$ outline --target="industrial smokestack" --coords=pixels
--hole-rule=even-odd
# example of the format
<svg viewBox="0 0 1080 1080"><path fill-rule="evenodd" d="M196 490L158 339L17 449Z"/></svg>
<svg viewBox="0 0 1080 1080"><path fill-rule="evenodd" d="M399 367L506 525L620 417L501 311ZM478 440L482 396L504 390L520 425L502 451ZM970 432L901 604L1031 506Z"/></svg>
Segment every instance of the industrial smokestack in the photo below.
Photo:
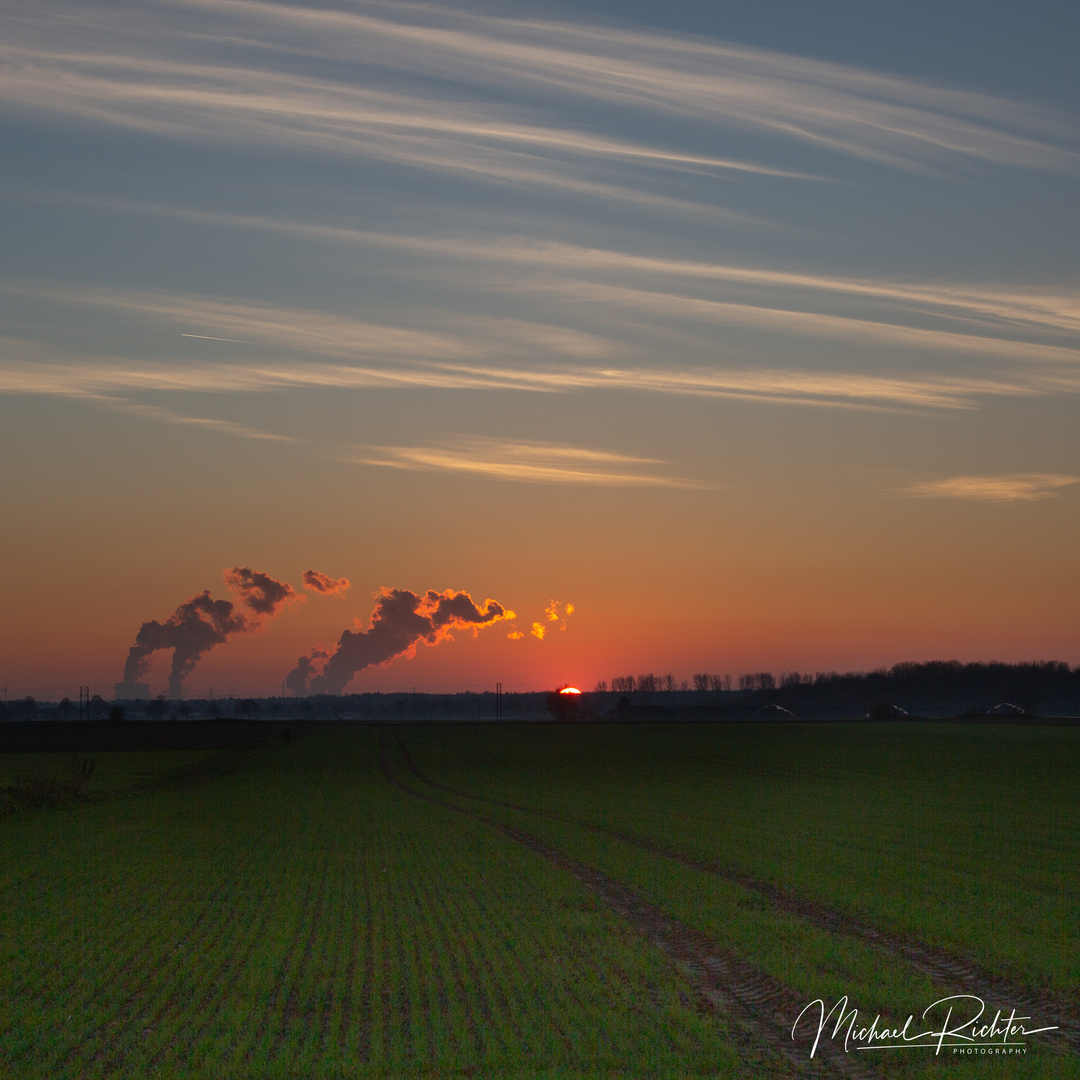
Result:
<svg viewBox="0 0 1080 1080"><path fill-rule="evenodd" d="M301 657L286 681L295 694L314 692L340 694L356 673L372 665L384 665L401 656L413 657L419 643L432 646L449 637L452 630L472 627L474 631L503 619L513 619L515 615L493 600L485 600L483 609L478 608L468 593L448 590L441 593L431 590L422 596L406 590L383 588L377 595L368 630L343 631L334 652L329 656L321 646L312 649L306 657Z"/></svg>
<svg viewBox="0 0 1080 1080"><path fill-rule="evenodd" d="M235 567L223 573L226 584L240 599L240 607L225 599L214 600L208 589L188 599L164 622L153 621L142 624L125 664L124 685L134 685L147 675L155 651L172 648L173 652L169 681L169 698L179 697L183 679L189 675L204 654L233 635L258 630L288 602L297 598L295 590L289 585L248 567Z"/></svg>

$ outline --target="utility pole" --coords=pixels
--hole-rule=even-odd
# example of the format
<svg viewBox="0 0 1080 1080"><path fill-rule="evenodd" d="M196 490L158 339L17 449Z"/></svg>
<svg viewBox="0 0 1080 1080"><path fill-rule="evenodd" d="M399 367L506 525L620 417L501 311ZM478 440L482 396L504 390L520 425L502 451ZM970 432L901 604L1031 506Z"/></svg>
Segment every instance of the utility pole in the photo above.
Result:
<svg viewBox="0 0 1080 1080"><path fill-rule="evenodd" d="M496 688L496 720L501 722L502 716L502 683L497 681Z"/></svg>

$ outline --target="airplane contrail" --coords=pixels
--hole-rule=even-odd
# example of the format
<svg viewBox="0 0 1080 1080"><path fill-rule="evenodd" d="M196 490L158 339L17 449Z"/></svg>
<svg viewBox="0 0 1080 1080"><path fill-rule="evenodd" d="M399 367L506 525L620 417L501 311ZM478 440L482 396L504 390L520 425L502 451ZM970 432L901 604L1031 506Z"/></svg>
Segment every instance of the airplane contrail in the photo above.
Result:
<svg viewBox="0 0 1080 1080"><path fill-rule="evenodd" d="M186 333L180 333L182 337L229 342L237 343L258 344L244 339L233 339Z"/></svg>

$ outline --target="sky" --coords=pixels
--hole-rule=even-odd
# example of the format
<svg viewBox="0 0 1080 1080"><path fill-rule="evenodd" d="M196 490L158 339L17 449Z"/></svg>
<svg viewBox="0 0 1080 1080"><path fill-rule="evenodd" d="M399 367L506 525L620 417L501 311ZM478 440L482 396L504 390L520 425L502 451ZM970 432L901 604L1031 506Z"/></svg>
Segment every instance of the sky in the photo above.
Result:
<svg viewBox="0 0 1080 1080"><path fill-rule="evenodd" d="M1063 4L645 3L264 2L260 0L15 1L0 14L0 536L4 573L0 682L10 698L113 691L138 634L205 590L249 613L185 675L183 694L278 693L302 656L322 666L346 630L352 648L388 595L464 592L490 620L431 626L432 646L356 672L347 690L531 690L637 673L863 670L909 660L1080 660L1079 272L1080 87L1073 54L1080 12ZM291 587L273 611L244 608L251 572ZM166 692L171 651L161 646L147 658L152 693ZM350 582L348 590L303 587L307 570Z"/></svg>

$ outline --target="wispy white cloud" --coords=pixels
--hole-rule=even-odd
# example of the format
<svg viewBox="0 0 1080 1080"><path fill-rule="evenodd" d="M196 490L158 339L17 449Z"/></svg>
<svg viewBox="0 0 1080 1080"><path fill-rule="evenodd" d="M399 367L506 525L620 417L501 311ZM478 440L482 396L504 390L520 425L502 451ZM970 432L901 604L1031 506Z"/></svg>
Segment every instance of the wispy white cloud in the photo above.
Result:
<svg viewBox="0 0 1080 1080"><path fill-rule="evenodd" d="M600 26L486 17L458 7L367 3L340 12L247 0L161 0L118 20L113 6L52 4L11 17L0 51L0 95L6 108L48 112L187 138L324 149L535 183L680 203L636 169L705 170L727 174L798 174L772 164L701 152L721 127L742 126L905 168L928 169L967 160L1072 170L1080 138L1074 121L1021 102L693 37ZM15 356L0 375L3 387L68 385L92 393L188 389L219 391L365 386L496 388L555 392L599 387L751 398L846 407L971 408L985 397L1075 390L1080 379L1080 298L1075 289L859 277L594 247L520 235L469 234L407 235L243 214L117 202L119 208L396 252L406 281L439 275L473 291L457 311L424 305L379 311L379 319L285 305L157 292L54 287L50 298L165 322L186 339L228 340L249 350L228 364L91 359L54 362L32 373ZM843 345L842 371L802 371L800 361L768 363L717 344L717 324ZM582 103L617 105L621 118L679 115L700 126L668 138L669 124L591 126ZM558 313L531 319L483 316L508 297ZM652 138L631 138L614 130L653 130ZM857 351L875 349L872 374ZM665 344L666 365L644 346ZM966 370L945 371L950 356Z"/></svg>
<svg viewBox="0 0 1080 1080"><path fill-rule="evenodd" d="M1033 501L1054 497L1060 489L1080 482L1080 477L1063 474L1038 474L1017 473L992 476L959 476L933 481L916 481L900 489L903 494L920 497L957 499L996 502Z"/></svg>
<svg viewBox="0 0 1080 1080"><path fill-rule="evenodd" d="M114 411L141 418L176 425L201 428L217 433L250 440L283 443L296 443L301 441L291 436L262 430L233 421L188 415L158 406L105 395L94 395L82 393L75 396Z"/></svg>
<svg viewBox="0 0 1080 1080"><path fill-rule="evenodd" d="M1049 364L1080 365L1080 348L999 337L930 329L890 322L771 306L704 299L699 297L576 281L561 281L534 288L543 288L581 300L589 298L639 312L650 310L662 315L744 326L792 335L892 347L898 346L925 353L945 351L1028 362L1039 361Z"/></svg>
<svg viewBox="0 0 1080 1080"><path fill-rule="evenodd" d="M165 61L150 63L118 55L88 56L0 47L0 99L36 112L46 110L87 121L215 144L245 142L289 151L342 153L454 175L483 184L497 183L628 202L679 212L700 212L702 204L656 190L654 183L625 183L621 165L808 178L790 170L644 145L608 137L499 119L492 104L452 105L431 99L232 65L215 66ZM756 219L709 202L708 214L750 223ZM591 175L591 164L609 165L608 180Z"/></svg>
<svg viewBox="0 0 1080 1080"><path fill-rule="evenodd" d="M661 282L673 291L697 281L706 285L746 287L763 297L759 306L779 307L785 297L823 297L859 304L878 303L892 306L899 326L914 314L955 319L972 325L985 336L998 336L1005 332L1068 335L1080 333L1080 289L1064 284L1052 287L934 279L916 280L852 277L678 258L590 247L520 235L436 234L389 233L256 215L197 210L169 205L94 200L95 205L123 212L160 215L217 226L250 229L363 248L388 250L451 262L460 276L462 263L508 265L533 276L500 279L503 290L535 290L537 272L573 273L578 279L611 284L646 279L655 294Z"/></svg>
<svg viewBox="0 0 1080 1080"><path fill-rule="evenodd" d="M470 438L433 446L372 446L343 455L344 459L367 465L418 471L450 472L469 476L510 481L625 487L696 488L707 486L690 480L657 474L655 468L664 464L654 459L562 444L528 441L514 441L491 438Z"/></svg>
<svg viewBox="0 0 1080 1080"><path fill-rule="evenodd" d="M658 189L656 176L625 177L625 164L737 174L804 175L772 164L703 154L696 146L721 129L741 128L902 169L933 172L969 161L1075 172L1080 135L1073 120L1024 103L705 39L567 23L484 17L454 6L407 7L366 4L338 12L247 0L149 5L123 21L109 5L50 5L38 14L10 18L0 54L0 95L8 108L51 113L173 137L353 154L486 180L687 208L692 202ZM585 114L599 104L628 116L677 116L699 128L690 145L660 139L644 142L589 128Z"/></svg>
<svg viewBox="0 0 1080 1080"><path fill-rule="evenodd" d="M551 292L580 308L592 304L605 334L535 321L423 309L422 329L305 308L178 293L129 292L85 286L6 286L8 294L114 313L121 320L142 319L140 334L159 339L158 359L76 355L34 341L0 340L0 392L96 396L159 392L242 393L310 389L415 388L549 392L600 390L694 395L849 408L959 409L976 407L984 399L1080 391L1080 351L1063 346L920 328L809 311L790 310L560 278L531 282L532 297ZM907 350L891 370L825 369L741 362L738 351L718 352L712 328L717 322L805 340L811 338L876 349ZM178 357L168 343L191 337L238 345L222 360L207 359L204 350ZM678 348L662 367L639 339L666 335ZM958 373L938 370L940 357L951 354L978 363L982 371ZM398 317L415 318L406 308Z"/></svg>
<svg viewBox="0 0 1080 1080"><path fill-rule="evenodd" d="M1078 133L1072 119L1009 99L701 38L564 22L493 18L448 6L438 8L408 7L405 19L388 18L395 9L372 3L350 12L328 14L284 5L267 6L251 0L196 0L191 6L206 11L226 9L299 30L352 56L356 50L389 67L417 66L447 78L493 86L528 83L589 99L756 128L893 164L910 166L948 153L1029 166L1076 168L1075 153L1038 138L1075 140Z"/></svg>
<svg viewBox="0 0 1080 1080"><path fill-rule="evenodd" d="M37 360L0 362L0 393L49 395L95 399L103 395L141 392L258 393L291 390L425 389L557 393L584 391L646 392L825 407L916 409L972 409L986 397L1029 396L1063 390L1080 390L1080 378L1067 387L1062 379L1048 384L1035 379L1026 383L930 376L901 378L850 372L809 372L765 368L676 370L565 365L554 367L501 367L479 364L404 364L380 366L316 363L191 364L175 360L150 364L112 359L65 362Z"/></svg>
<svg viewBox="0 0 1080 1080"><path fill-rule="evenodd" d="M617 344L600 335L567 327L526 320L424 308L423 319L432 329L378 323L353 316L286 305L193 294L106 289L93 286L23 285L0 285L0 292L140 316L176 327L178 337L252 345L270 350L352 359L399 358L415 361L462 361L497 355L502 359L522 355L600 359L611 357ZM220 334L183 330L179 327L215 330Z"/></svg>

